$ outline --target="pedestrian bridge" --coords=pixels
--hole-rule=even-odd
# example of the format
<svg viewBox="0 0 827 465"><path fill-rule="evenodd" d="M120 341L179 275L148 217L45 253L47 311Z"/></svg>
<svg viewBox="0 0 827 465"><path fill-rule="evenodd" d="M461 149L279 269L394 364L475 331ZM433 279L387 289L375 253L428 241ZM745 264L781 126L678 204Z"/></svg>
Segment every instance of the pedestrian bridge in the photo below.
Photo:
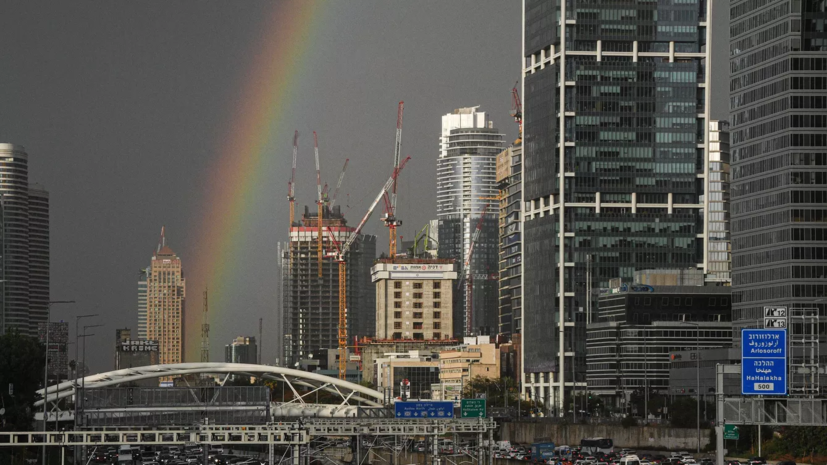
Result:
<svg viewBox="0 0 827 465"><path fill-rule="evenodd" d="M284 383L294 396L289 402L274 402L270 404L270 416L275 417L356 417L359 407L384 407L383 394L373 389L341 379L289 368L254 364L220 363L183 363L179 364L157 365L118 370L92 375L50 386L45 391L49 421L74 421L74 412L61 411L58 404L61 399L75 396L76 390L90 390L129 384L141 380L197 374L223 375L222 387L232 374L259 377ZM318 404L313 401L320 390L332 394L338 403ZM43 420L43 398L34 404L37 412L36 419ZM147 407L137 407L128 410L133 413L144 411ZM174 407L164 406L165 411L177 408L192 409L197 407ZM244 407L228 407L233 411ZM45 390L41 389L38 394L43 396Z"/></svg>

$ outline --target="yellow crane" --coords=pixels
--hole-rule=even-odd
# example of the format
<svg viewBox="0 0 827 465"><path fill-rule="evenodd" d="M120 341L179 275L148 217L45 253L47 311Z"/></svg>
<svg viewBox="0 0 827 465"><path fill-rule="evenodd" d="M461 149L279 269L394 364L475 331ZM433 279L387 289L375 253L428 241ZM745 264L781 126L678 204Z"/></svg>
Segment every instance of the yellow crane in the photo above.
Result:
<svg viewBox="0 0 827 465"><path fill-rule="evenodd" d="M411 157L406 157L395 169L377 196L360 222L341 247L330 230L327 231L336 250L336 259L338 263L339 306L338 341L339 360L338 369L338 375L340 379L345 379L346 375L347 339L347 271L346 256L357 239L362 229L378 204L392 187L402 169Z"/></svg>

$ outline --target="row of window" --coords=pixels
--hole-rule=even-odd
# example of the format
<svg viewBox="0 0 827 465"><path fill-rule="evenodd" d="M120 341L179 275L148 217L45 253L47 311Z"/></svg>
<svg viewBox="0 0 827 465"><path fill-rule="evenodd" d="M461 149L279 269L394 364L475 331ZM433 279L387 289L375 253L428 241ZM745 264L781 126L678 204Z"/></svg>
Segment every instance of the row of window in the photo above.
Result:
<svg viewBox="0 0 827 465"><path fill-rule="evenodd" d="M746 14L752 13L765 6L775 0L748 0L736 6L730 8L730 21L733 21Z"/></svg>
<svg viewBox="0 0 827 465"><path fill-rule="evenodd" d="M790 13L790 7L789 0L777 5L758 14L735 23L731 23L730 30L730 37L734 38L764 25Z"/></svg>
<svg viewBox="0 0 827 465"><path fill-rule="evenodd" d="M416 309L420 309L424 308L423 302L413 302L412 304L412 308ZM441 302L439 301L434 301L436 302L431 302L430 307L433 308L441 308ZM403 308L402 302L400 301L395 301L394 304L394 308L396 309Z"/></svg>
<svg viewBox="0 0 827 465"><path fill-rule="evenodd" d="M422 282L413 282L413 289L423 289L424 283ZM432 289L441 289L441 281L432 281ZM402 281L394 281L394 289L402 289Z"/></svg>
<svg viewBox="0 0 827 465"><path fill-rule="evenodd" d="M421 319L425 316L423 312L413 312L413 318L416 319ZM435 319L441 319L441 312L439 311L434 311L432 314L432 318ZM401 319L402 317L402 312L400 311L395 311L394 314L394 319Z"/></svg>
<svg viewBox="0 0 827 465"><path fill-rule="evenodd" d="M781 74L790 71L790 60L786 59L780 61L733 78L730 81L730 91L733 92L750 86L768 79L774 78Z"/></svg>
<svg viewBox="0 0 827 465"><path fill-rule="evenodd" d="M774 262L789 260L827 260L827 247L813 247L789 247L777 248L772 250L755 252L736 255L733 259L733 265L736 267L744 267L756 265L763 265Z"/></svg>
<svg viewBox="0 0 827 465"><path fill-rule="evenodd" d="M735 57L753 48L768 42L770 42L789 33L790 27L790 23L785 21L774 26L745 37L730 44L730 56Z"/></svg>
<svg viewBox="0 0 827 465"><path fill-rule="evenodd" d="M732 158L733 162L741 161L767 153L781 150L787 147L811 147L820 148L827 147L827 134L790 134L788 135L782 135L765 141L759 142L740 148L733 148L732 153Z"/></svg>
<svg viewBox="0 0 827 465"><path fill-rule="evenodd" d="M741 57L730 61L731 75L733 75L740 71L778 57L783 55L791 50L790 39L786 39L769 47L764 48Z"/></svg>
<svg viewBox="0 0 827 465"><path fill-rule="evenodd" d="M414 330L427 329L423 327L423 322L413 322L412 326ZM441 322L432 322L432 328L428 329L441 329ZM393 329L402 329L402 322L393 322Z"/></svg>

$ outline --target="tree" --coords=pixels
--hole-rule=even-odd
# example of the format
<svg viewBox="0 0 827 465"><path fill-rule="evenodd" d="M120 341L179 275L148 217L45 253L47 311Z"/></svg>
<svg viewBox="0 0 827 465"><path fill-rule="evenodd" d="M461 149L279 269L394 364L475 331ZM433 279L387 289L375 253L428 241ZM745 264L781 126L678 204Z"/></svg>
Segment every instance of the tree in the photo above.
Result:
<svg viewBox="0 0 827 465"><path fill-rule="evenodd" d="M462 397L467 399L476 398L481 394L485 394L487 404L488 408L505 407L506 403L510 406L516 406L517 398L517 386L513 379L507 377L503 378L489 378L476 376L463 386Z"/></svg>
<svg viewBox="0 0 827 465"><path fill-rule="evenodd" d="M41 397L34 392L42 387L42 371L34 367L42 367L45 361L45 349L36 338L21 335L14 331L0 337L0 398L5 409L5 414L0 417L0 431L23 431L32 430L33 414L33 403ZM13 395L9 395L9 385L13 385Z"/></svg>

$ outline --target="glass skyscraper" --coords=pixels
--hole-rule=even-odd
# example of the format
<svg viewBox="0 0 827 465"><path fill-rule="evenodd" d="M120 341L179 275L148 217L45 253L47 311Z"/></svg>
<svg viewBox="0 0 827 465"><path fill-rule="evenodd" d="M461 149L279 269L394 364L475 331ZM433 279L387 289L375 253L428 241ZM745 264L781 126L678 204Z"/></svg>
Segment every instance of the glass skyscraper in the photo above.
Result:
<svg viewBox="0 0 827 465"><path fill-rule="evenodd" d="M824 365L825 352L819 349L825 338L824 314L827 309L827 246L827 135L827 34L825 30L827 7L824 0L732 0L730 4L730 87L732 178L733 296L734 343L740 346L740 328L763 327L764 306L787 306L790 310L790 394L817 394L822 390L814 368Z"/></svg>
<svg viewBox="0 0 827 465"><path fill-rule="evenodd" d="M477 334L492 335L498 333L499 323L498 281L499 277L499 193L496 177L496 158L504 147L503 136L477 107L457 109L443 116L439 157L437 161L437 210L439 243L438 258L454 259L461 267L462 289L454 294L453 311L454 336L459 337ZM478 224L481 224L480 234L473 246L473 253L468 267L464 267Z"/></svg>
<svg viewBox="0 0 827 465"><path fill-rule="evenodd" d="M706 224L708 171L709 74L707 48L709 38L707 0L524 0L523 85L523 386L525 394L549 407L551 415L564 414L565 394L574 387L585 389L585 323L590 307L596 308L596 295L615 277L631 283L635 270L663 268L707 268Z"/></svg>

